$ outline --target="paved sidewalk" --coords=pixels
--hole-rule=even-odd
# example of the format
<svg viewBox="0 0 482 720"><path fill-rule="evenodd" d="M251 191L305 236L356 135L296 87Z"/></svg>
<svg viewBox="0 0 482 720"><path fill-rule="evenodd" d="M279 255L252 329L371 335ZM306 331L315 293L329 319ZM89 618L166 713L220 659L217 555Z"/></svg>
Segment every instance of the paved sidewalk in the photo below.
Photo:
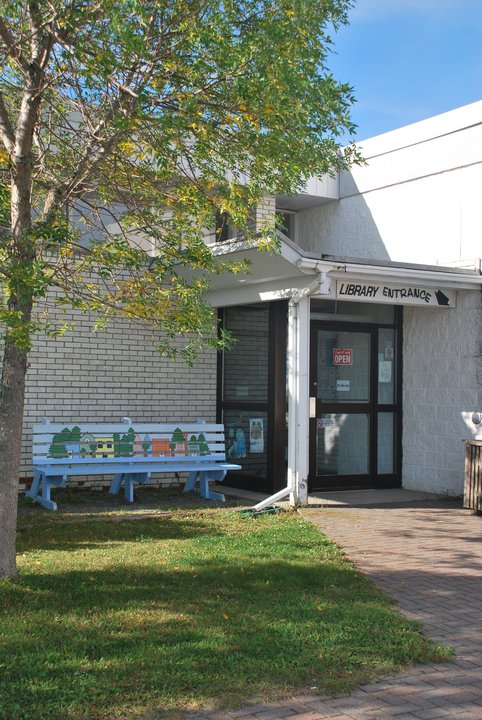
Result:
<svg viewBox="0 0 482 720"><path fill-rule="evenodd" d="M370 577L381 589L397 600L401 609L409 618L421 621L426 634L435 640L453 647L456 653L454 662L420 666L390 679L360 688L350 696L334 698L310 696L297 697L278 703L245 707L235 711L185 716L198 720L281 720L285 718L296 720L442 720L482 720L482 518L444 502L424 499L420 502L403 503L399 490L394 502L384 505L349 504L303 509L302 514L342 547L357 567Z"/></svg>

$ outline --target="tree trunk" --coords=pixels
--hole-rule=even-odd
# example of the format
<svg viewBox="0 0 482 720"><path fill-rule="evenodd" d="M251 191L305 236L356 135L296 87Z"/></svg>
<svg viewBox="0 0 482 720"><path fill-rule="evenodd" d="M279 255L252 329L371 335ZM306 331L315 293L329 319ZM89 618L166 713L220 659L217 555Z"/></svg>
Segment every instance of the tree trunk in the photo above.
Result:
<svg viewBox="0 0 482 720"><path fill-rule="evenodd" d="M35 290L35 242L31 235L32 223L32 196L33 138L38 119L44 86L45 73L54 41L50 26L43 16L43 4L37 0L32 0L25 5L30 27L30 58L24 57L23 53L10 52L12 57L18 60L25 81L16 123L10 122L5 105L2 114L2 136L10 157L11 187L11 236L7 245L8 255L4 284L8 299L7 308L12 314L12 324L6 328L0 386L0 579L16 576L16 530L20 460L26 376L31 328L30 324Z"/></svg>
<svg viewBox="0 0 482 720"><path fill-rule="evenodd" d="M28 351L19 348L7 341L4 352L0 390L0 455L1 461L0 468L0 578L13 578L16 574L16 537L18 490L23 414Z"/></svg>
<svg viewBox="0 0 482 720"><path fill-rule="evenodd" d="M24 405L29 341L24 338L22 344L15 344L7 331L5 335L0 391L0 578L10 578L16 576L16 537L19 475ZM9 253L10 277L7 283L9 294L7 309L17 314L17 320L26 327L28 337L33 304L32 275L32 266L35 256L34 242L30 235L31 225L31 161L20 155L12 168L11 218L12 226L12 240Z"/></svg>

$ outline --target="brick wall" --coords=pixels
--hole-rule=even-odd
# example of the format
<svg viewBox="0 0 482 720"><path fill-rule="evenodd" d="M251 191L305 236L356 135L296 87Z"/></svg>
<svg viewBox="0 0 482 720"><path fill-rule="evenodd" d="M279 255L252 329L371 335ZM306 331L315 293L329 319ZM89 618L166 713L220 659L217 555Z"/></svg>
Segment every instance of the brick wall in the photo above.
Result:
<svg viewBox="0 0 482 720"><path fill-rule="evenodd" d="M481 293L469 291L457 293L457 308L450 310L408 307L404 308L403 472L403 485L407 488L453 495L461 494L463 490L464 464L464 450L462 439L476 436L477 430L469 420L472 410L482 409L482 332Z"/></svg>
<svg viewBox="0 0 482 720"><path fill-rule="evenodd" d="M34 343L28 371L21 473L23 477L31 476L31 426L47 416L56 422L68 421L85 422L93 419L104 422L117 421L128 415L134 421L156 422L195 421L199 418L215 422L216 414L216 353L209 350L204 351L194 368L160 357L156 350L160 335L143 326L120 319L111 323L105 331L91 332L92 319L82 316L76 318L73 311L61 316L66 321L77 319L76 330L59 339L37 338Z"/></svg>
<svg viewBox="0 0 482 720"><path fill-rule="evenodd" d="M260 230L267 225L271 225L274 219L276 208L276 201L274 196L265 195L262 201L258 204L253 212L253 223L256 230Z"/></svg>

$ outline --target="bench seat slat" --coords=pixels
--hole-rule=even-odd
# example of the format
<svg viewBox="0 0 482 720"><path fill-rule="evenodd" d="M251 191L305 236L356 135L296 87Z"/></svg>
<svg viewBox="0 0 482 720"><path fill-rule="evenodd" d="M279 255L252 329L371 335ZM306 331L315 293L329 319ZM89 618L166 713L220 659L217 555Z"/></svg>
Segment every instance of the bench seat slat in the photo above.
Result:
<svg viewBox="0 0 482 720"><path fill-rule="evenodd" d="M195 462L187 463L180 465L152 462L141 465L113 464L107 465L100 463L95 463L80 465L67 465L53 466L40 464L35 467L47 476L65 476L101 475L124 474L167 473L173 474L176 472L188 473L196 471L201 472L207 472L221 470L232 470L241 469L241 466L230 463L218 462L220 463L211 462L203 464Z"/></svg>
<svg viewBox="0 0 482 720"><path fill-rule="evenodd" d="M39 436L43 435L50 436L55 433L60 432L66 427L72 427L77 426L81 428L82 432L93 433L103 433L107 431L111 432L126 433L132 426L137 433L144 433L169 434L179 427L183 432L192 433L196 433L203 432L204 434L223 435L224 431L222 426L206 423L182 423L184 422L165 424L143 423L131 422L133 423L88 423L68 421L64 423L38 424L34 424L32 428L33 434Z"/></svg>
<svg viewBox="0 0 482 720"><path fill-rule="evenodd" d="M44 456L37 456L33 458L33 465L49 467L62 466L67 467L81 465L96 464L111 465L114 467L121 465L128 465L131 467L137 464L144 464L148 463L182 465L187 462L200 464L206 462L221 462L225 460L225 453L211 453L210 455L188 456L152 456L154 455L131 457L117 457L92 459L92 457L56 458L51 458Z"/></svg>

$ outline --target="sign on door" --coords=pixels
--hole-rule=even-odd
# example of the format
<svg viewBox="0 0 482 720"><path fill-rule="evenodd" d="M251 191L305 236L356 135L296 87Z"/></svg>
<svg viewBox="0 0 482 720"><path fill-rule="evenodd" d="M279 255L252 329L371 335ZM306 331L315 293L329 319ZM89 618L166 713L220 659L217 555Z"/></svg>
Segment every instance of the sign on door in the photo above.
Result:
<svg viewBox="0 0 482 720"><path fill-rule="evenodd" d="M353 348L333 348L333 365L338 366L344 366L353 364Z"/></svg>

